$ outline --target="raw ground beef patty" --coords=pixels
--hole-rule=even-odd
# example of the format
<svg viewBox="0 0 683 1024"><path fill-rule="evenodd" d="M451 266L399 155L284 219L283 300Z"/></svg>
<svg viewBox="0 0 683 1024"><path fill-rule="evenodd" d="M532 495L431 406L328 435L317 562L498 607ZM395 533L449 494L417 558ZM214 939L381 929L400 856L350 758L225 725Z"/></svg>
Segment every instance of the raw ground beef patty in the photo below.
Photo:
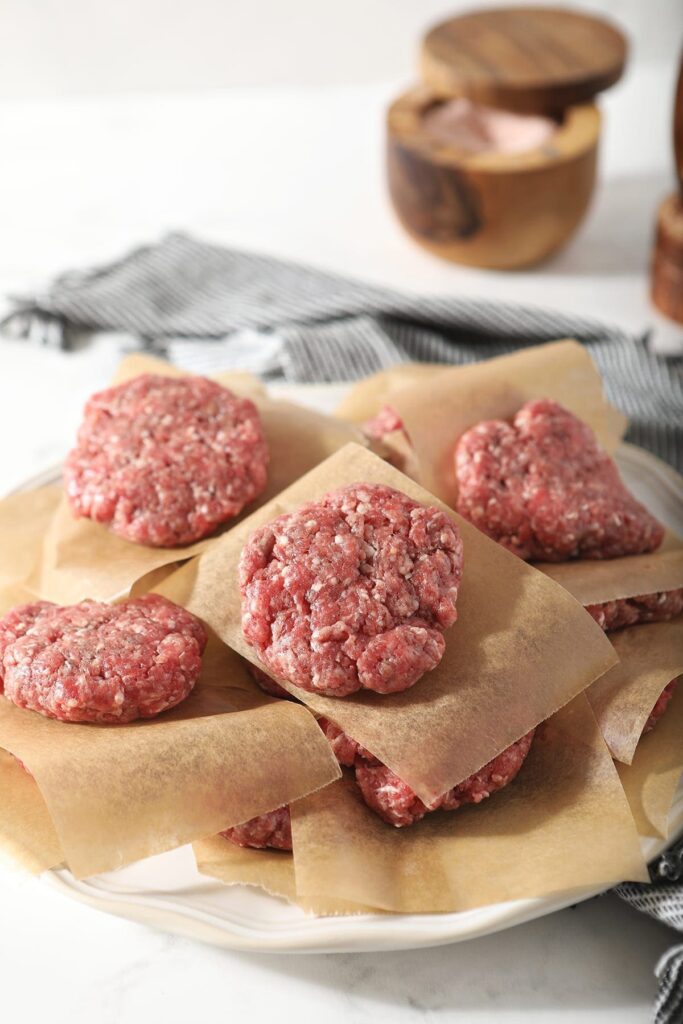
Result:
<svg viewBox="0 0 683 1024"><path fill-rule="evenodd" d="M376 441L381 441L388 435L397 431L402 431L404 435L409 441L409 437L402 419L399 413L390 405L384 405L375 416L365 421L361 427L363 433L368 439Z"/></svg>
<svg viewBox="0 0 683 1024"><path fill-rule="evenodd" d="M288 851L292 851L291 821L289 807L286 805L265 814L256 817L242 824L223 831L219 834L235 845L260 849L269 848Z"/></svg>
<svg viewBox="0 0 683 1024"><path fill-rule="evenodd" d="M673 679L663 690L653 708L649 716L643 729L642 735L644 735L652 730L664 714L673 696L676 687L677 679Z"/></svg>
<svg viewBox="0 0 683 1024"><path fill-rule="evenodd" d="M430 806L426 806L408 786L364 748L327 719L321 718L318 723L323 730L340 764L347 767L354 767L358 786L365 803L386 822L397 827L412 825L429 812L437 810L452 811L467 803L478 803L513 780L519 771L528 753L534 734L533 730L495 758L479 771L442 796ZM237 845L258 848L269 847L291 851L291 825L288 805L270 813L254 818L237 828L224 831L220 834Z"/></svg>
<svg viewBox="0 0 683 1024"><path fill-rule="evenodd" d="M457 510L474 525L521 558L552 562L580 558L608 558L653 551L661 544L665 530L626 489L610 456L600 448L591 429L558 403L543 399L525 403L510 423L500 420L482 422L463 434L455 449L455 465L458 488Z"/></svg>
<svg viewBox="0 0 683 1024"><path fill-rule="evenodd" d="M249 538L241 554L239 574L243 635L270 672L307 690L341 698L364 687L384 694L407 689L441 660L445 646L443 631L456 620L456 602L463 564L462 542L456 525L437 508L423 506L398 491L376 484L355 484L329 493L258 529Z"/></svg>
<svg viewBox="0 0 683 1024"><path fill-rule="evenodd" d="M641 623L665 621L677 616L683 609L683 588L674 590L643 595L586 606L587 610L605 632Z"/></svg>
<svg viewBox="0 0 683 1024"><path fill-rule="evenodd" d="M379 765L381 763L369 751L343 731L337 725L326 718L322 717L317 720L319 726L325 735L339 764L346 767L353 767L360 762Z"/></svg>
<svg viewBox="0 0 683 1024"><path fill-rule="evenodd" d="M509 747L478 771L428 806L424 804L411 788L369 752L327 719L321 717L318 721L341 765L355 768L356 781L365 803L387 823L399 828L412 825L434 810L453 811L468 803L479 803L511 782L519 772L530 750L535 730L531 731ZM221 835L240 846L292 850L289 808L284 806L269 814L257 817L234 829L225 830ZM664 714L672 698L678 680L673 680L665 688L655 704L643 730L642 736L651 731Z"/></svg>
<svg viewBox="0 0 683 1024"><path fill-rule="evenodd" d="M112 606L88 600L67 608L44 602L17 607L0 619L0 691L16 705L67 722L122 723L153 716L180 703L191 692L199 676L206 635L203 624L189 612L159 595L150 594Z"/></svg>
<svg viewBox="0 0 683 1024"><path fill-rule="evenodd" d="M386 766L358 761L355 767L356 779L365 803L386 822L396 827L402 827L414 824L428 813L436 810L453 811L466 804L478 804L495 792L503 788L516 777L529 752L534 734L532 730L498 755L481 769L440 797L430 805L426 805L407 785Z"/></svg>
<svg viewBox="0 0 683 1024"><path fill-rule="evenodd" d="M268 450L257 409L249 399L241 398L212 381L199 377L172 378L147 374L93 395L86 405L75 448L69 453L64 470L66 493L73 513L108 525L117 535L136 543L164 547L187 544L206 536L235 516L266 487Z"/></svg>

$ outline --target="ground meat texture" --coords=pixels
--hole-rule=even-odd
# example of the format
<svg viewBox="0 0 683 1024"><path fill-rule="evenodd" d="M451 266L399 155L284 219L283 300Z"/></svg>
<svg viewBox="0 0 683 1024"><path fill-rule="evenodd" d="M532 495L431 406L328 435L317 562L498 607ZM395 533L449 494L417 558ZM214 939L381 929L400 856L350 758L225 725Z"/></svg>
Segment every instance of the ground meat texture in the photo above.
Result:
<svg viewBox="0 0 683 1024"><path fill-rule="evenodd" d="M384 765L371 765L359 760L355 767L356 779L365 803L386 822L397 827L409 826L420 820L428 813L436 810L453 811L466 804L478 804L495 792L503 788L515 778L529 753L534 734L532 730L467 779L447 792L429 805L425 805L409 786Z"/></svg>
<svg viewBox="0 0 683 1024"><path fill-rule="evenodd" d="M396 490L375 484L355 484L330 493L262 527L250 536L243 550L239 567L243 634L270 672L308 690L340 698L363 688L386 694L406 689L441 661L445 645L442 632L456 620L456 599L462 572L462 544L456 524L436 508L423 506Z"/></svg>
<svg viewBox="0 0 683 1024"><path fill-rule="evenodd" d="M64 476L67 497L73 513L108 525L117 535L136 543L164 547L188 544L212 533L218 526L234 517L266 487L268 450L257 410L253 403L202 377L171 378L147 374L94 395L87 404L75 447L65 461Z"/></svg>
<svg viewBox="0 0 683 1024"><path fill-rule="evenodd" d="M500 754L480 770L428 806L424 804L411 788L372 755L327 719L321 718L319 722L340 764L355 768L356 781L366 804L386 822L397 827L412 825L433 810L452 811L467 803L477 804L512 781L518 773L529 751L534 735L534 729ZM241 826L223 831L221 835L237 845L259 849L268 848L292 850L290 813L288 805L252 819Z"/></svg>
<svg viewBox="0 0 683 1024"><path fill-rule="evenodd" d="M44 622L50 616L60 611L59 606L47 601L39 601L18 606L6 613L0 620L0 693L3 693L3 664L5 651L9 645L26 634L39 619Z"/></svg>
<svg viewBox="0 0 683 1024"><path fill-rule="evenodd" d="M354 740L327 718L322 717L318 720L318 724L324 733L330 745L335 756L340 764L347 767L352 767L361 760L367 763L376 764L380 763L369 751Z"/></svg>
<svg viewBox="0 0 683 1024"><path fill-rule="evenodd" d="M178 704L189 695L199 676L206 635L203 625L195 616L159 595L150 594L112 606L88 600L73 606L61 607L44 602L17 608L0 620L0 673L6 698L17 705L66 722L122 723L153 716Z"/></svg>
<svg viewBox="0 0 683 1024"><path fill-rule="evenodd" d="M642 736L651 731L664 714L673 696L675 689L677 680L672 680L665 688L660 695L649 716L643 729Z"/></svg>
<svg viewBox="0 0 683 1024"><path fill-rule="evenodd" d="M528 733L471 776L427 806L410 787L359 744L326 718L318 721L341 765L355 768L356 783L367 806L387 823L396 827L405 827L420 821L425 815L436 810L453 811L467 804L478 804L513 781L519 772L530 750L535 730ZM225 831L220 834L238 846L292 850L291 827L289 807L285 806L253 819L243 825ZM663 691L656 703L643 730L643 735L651 731L667 709L677 683L674 679Z"/></svg>
<svg viewBox="0 0 683 1024"><path fill-rule="evenodd" d="M401 431L409 439L405 426L398 412L391 405L384 405L375 416L364 422L361 429L364 435L371 440L379 441L383 440L385 436L396 431Z"/></svg>
<svg viewBox="0 0 683 1024"><path fill-rule="evenodd" d="M421 820L433 808L427 807L408 785L384 765L371 766L360 762L355 768L356 782L366 805L388 824L398 827L409 826Z"/></svg>
<svg viewBox="0 0 683 1024"><path fill-rule="evenodd" d="M343 766L352 767L358 758L374 763L378 763L372 754L345 733L335 724L325 717L320 717L317 722L326 737L338 762ZM251 664L247 663L249 672L262 690L275 698L292 701L296 699L264 672Z"/></svg>
<svg viewBox="0 0 683 1024"><path fill-rule="evenodd" d="M669 591L653 593L586 606L587 610L604 631L610 631L636 624L669 620L683 611L683 588Z"/></svg>
<svg viewBox="0 0 683 1024"><path fill-rule="evenodd" d="M600 448L591 429L558 403L548 400L535 400L523 405L512 422L484 421L462 435L455 450L455 464L458 487L457 510L478 528L521 558L553 562L579 558L601 559L653 551L661 544L665 528L625 489L613 460Z"/></svg>
<svg viewBox="0 0 683 1024"><path fill-rule="evenodd" d="M292 850L290 814L288 805L252 819L243 825L223 831L221 835L237 845L261 849L268 848ZM360 758L375 764L380 764L369 752L326 718L320 718L317 722L327 738L340 765L352 767ZM266 680L290 699L290 695L259 670L255 669L254 678L263 677L259 682L267 692L271 692L264 684Z"/></svg>
<svg viewBox="0 0 683 1024"><path fill-rule="evenodd" d="M258 816L241 825L223 831L219 834L235 845L259 849L269 848L287 851L292 851L291 821L289 807L286 805L266 814Z"/></svg>

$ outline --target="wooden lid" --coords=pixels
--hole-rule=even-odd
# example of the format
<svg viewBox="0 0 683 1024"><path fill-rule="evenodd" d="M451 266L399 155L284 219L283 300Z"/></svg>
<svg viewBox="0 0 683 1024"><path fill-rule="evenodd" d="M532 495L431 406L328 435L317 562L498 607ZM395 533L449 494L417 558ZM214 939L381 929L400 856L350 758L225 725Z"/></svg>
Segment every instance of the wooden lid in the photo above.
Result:
<svg viewBox="0 0 683 1024"><path fill-rule="evenodd" d="M514 7L483 10L453 18L434 27L424 39L422 49L422 78L441 97L464 96L487 105L528 113L551 113L588 101L621 78L628 46L622 33L607 21L561 8Z"/></svg>

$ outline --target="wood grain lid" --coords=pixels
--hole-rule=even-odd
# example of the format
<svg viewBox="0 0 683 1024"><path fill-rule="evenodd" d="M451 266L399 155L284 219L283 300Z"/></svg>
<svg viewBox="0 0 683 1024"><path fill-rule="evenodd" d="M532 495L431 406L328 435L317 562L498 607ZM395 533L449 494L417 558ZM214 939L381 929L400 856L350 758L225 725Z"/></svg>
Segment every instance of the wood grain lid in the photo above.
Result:
<svg viewBox="0 0 683 1024"><path fill-rule="evenodd" d="M424 81L441 97L464 96L485 104L526 113L551 113L588 101L618 80L623 72L627 51L625 36L606 20L560 8L511 7L482 10L453 18L434 27L425 37L422 47L421 70Z"/></svg>

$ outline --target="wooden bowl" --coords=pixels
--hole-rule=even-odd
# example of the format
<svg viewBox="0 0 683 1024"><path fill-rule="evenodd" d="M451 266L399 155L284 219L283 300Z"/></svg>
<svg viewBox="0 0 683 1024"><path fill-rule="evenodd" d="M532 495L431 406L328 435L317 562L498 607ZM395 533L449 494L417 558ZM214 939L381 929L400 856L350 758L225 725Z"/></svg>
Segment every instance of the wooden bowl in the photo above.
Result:
<svg viewBox="0 0 683 1024"><path fill-rule="evenodd" d="M573 235L588 209L595 182L597 152L601 118L597 106L589 104L567 108L558 123L558 128L546 144L520 154L469 153L435 138L424 126L424 113L441 100L431 89L420 85L397 98L387 113L387 154L388 182L392 203L403 226L418 243L439 256L460 263L489 268L511 269L537 263L562 246Z"/></svg>
<svg viewBox="0 0 683 1024"><path fill-rule="evenodd" d="M651 296L653 304L669 318L679 323L683 323L683 198L680 193L674 193L661 202L658 212L655 239L651 269Z"/></svg>

